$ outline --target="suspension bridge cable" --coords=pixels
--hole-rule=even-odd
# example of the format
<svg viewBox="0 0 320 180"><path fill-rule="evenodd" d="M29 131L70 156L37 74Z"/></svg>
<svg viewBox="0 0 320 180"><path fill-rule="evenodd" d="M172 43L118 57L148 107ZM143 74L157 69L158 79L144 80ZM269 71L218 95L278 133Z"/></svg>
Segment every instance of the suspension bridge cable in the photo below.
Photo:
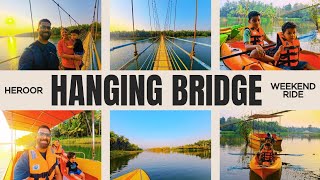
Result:
<svg viewBox="0 0 320 180"><path fill-rule="evenodd" d="M190 57L191 61L190 69L192 70L193 64L193 59L195 59L191 57L195 55L195 48L196 32L197 19L198 9L198 0L196 0L196 11L195 15L194 30L194 36L192 45L192 49L190 53Z"/></svg>
<svg viewBox="0 0 320 180"><path fill-rule="evenodd" d="M150 9L150 0L148 0L148 4L149 14L149 20L151 32L152 32L151 18Z"/></svg>
<svg viewBox="0 0 320 180"><path fill-rule="evenodd" d="M173 38L175 36L176 24L176 10L177 4L177 0L175 2L175 10L174 23L174 27Z"/></svg>
<svg viewBox="0 0 320 180"><path fill-rule="evenodd" d="M136 37L135 33L135 29L134 24L135 26L134 21L134 13L133 0L131 0L131 5L132 9L131 7L132 13L132 18L133 32L133 36L134 41L135 43L136 41L136 39L135 35ZM137 48L136 43L134 45L134 56L137 56Z"/></svg>
<svg viewBox="0 0 320 180"><path fill-rule="evenodd" d="M62 24L62 19L60 10L60 6L61 5L57 4L59 15L60 19L61 27L63 27Z"/></svg>
<svg viewBox="0 0 320 180"><path fill-rule="evenodd" d="M60 7L60 9L66 13L66 14L70 16L73 21L78 25L80 25L69 13L65 10L64 9L64 8L59 5L55 0L52 0L52 2L53 2Z"/></svg>
<svg viewBox="0 0 320 180"><path fill-rule="evenodd" d="M36 38L35 36L33 19L32 10L31 0L29 0L30 11L32 24L33 34L34 42Z"/></svg>
<svg viewBox="0 0 320 180"><path fill-rule="evenodd" d="M71 26L73 26L72 23L72 22L69 14L70 27Z"/></svg>

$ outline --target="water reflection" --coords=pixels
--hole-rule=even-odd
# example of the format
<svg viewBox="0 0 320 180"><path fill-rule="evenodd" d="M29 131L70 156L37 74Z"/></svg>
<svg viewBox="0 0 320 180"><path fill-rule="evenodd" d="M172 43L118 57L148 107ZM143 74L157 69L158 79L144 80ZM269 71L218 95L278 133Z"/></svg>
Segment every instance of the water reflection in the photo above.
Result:
<svg viewBox="0 0 320 180"><path fill-rule="evenodd" d="M126 156L121 157L111 160L110 167L110 173L113 173L118 172L122 169L127 166L129 161L132 159L136 158L141 152L136 153L138 154L133 154Z"/></svg>

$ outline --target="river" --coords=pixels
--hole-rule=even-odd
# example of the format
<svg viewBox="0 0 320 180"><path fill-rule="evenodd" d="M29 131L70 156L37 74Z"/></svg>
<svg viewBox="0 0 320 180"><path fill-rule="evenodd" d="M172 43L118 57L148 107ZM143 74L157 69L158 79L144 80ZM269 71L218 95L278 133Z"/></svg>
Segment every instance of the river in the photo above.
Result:
<svg viewBox="0 0 320 180"><path fill-rule="evenodd" d="M275 42L276 42L277 32L281 32L281 26L286 22L290 20L285 19L280 19L282 20L272 22L265 19L262 19L262 21L261 25L265 32L268 37ZM310 21L294 20L293 22L297 24L297 28L298 36L299 38L299 35L307 34L316 29L316 26ZM317 37L317 38L311 41L307 41L301 40L301 48L307 50L313 51L316 52L320 52L320 35L318 32ZM237 21L233 21L229 19L224 18L220 18L220 25L221 27L230 26L238 24L241 24L241 22L244 22L243 20ZM242 41L242 35L243 31L240 31L239 35L237 36L233 39L230 41ZM220 61L220 69L225 70L230 70L222 63L224 62ZM247 26L247 19L245 19L245 22L244 24Z"/></svg>
<svg viewBox="0 0 320 180"><path fill-rule="evenodd" d="M33 37L3 37L1 38L0 39L0 48L1 46L0 53L0 70L17 70L18 68L18 62L19 58L13 59L13 60L2 63L1 62L8 59L19 56L23 53L24 49L30 45L34 40ZM101 55L101 39L97 39L96 46L98 51ZM56 45L59 40L60 39L56 38L54 39L50 39L50 43L51 42Z"/></svg>
<svg viewBox="0 0 320 180"><path fill-rule="evenodd" d="M131 171L135 169L140 168L144 170L149 175L150 179L155 180L195 180L193 179L210 180L211 178L211 151L184 152L157 153L155 152L144 151L144 152L135 155L118 158L111 160L111 179L118 177Z"/></svg>
<svg viewBox="0 0 320 180"><path fill-rule="evenodd" d="M292 180L297 179L317 179L320 175L320 156L319 152L320 146L320 137L316 138L312 138L307 134L303 135L295 136L287 136L283 137L281 148L277 148L281 154L305 154L302 156L281 156L281 161L288 164L282 166L282 173L277 175L281 175L281 179L288 179ZM245 180L252 179L250 180L260 179L256 175L252 173L248 167L252 156L250 155L245 156L235 155L231 155L228 153L238 153L243 154L246 150L248 153L257 152L253 149L248 146L247 149L244 142L241 138L234 136L236 135L231 136L221 135L220 140L220 173L221 179L226 180L231 180L235 179L240 180Z"/></svg>
<svg viewBox="0 0 320 180"><path fill-rule="evenodd" d="M117 70L129 61L133 57L134 51L134 45L130 45L125 47L111 51L110 66L111 70ZM142 68L144 70L145 70L149 62L145 62L145 61L150 53L157 52L157 48L160 43L155 43L143 53L138 59L138 66L136 63L132 63L126 70L134 70ZM196 57L211 67L211 48L206 46L196 45L195 50ZM188 69L190 69L190 57L184 53L179 49L173 45L171 46L182 60ZM192 47L191 43L177 40L175 40L174 43L186 50L188 52L190 52ZM110 45L111 48L117 46L129 43L134 41L131 40L111 40ZM138 53L143 50L152 43L152 39L144 42L137 43L137 49ZM196 42L204 43L211 45L211 37L196 37ZM193 70L204 70L204 68L198 63L194 60ZM182 63L178 63L182 70L184 68ZM192 41L194 38L183 38Z"/></svg>

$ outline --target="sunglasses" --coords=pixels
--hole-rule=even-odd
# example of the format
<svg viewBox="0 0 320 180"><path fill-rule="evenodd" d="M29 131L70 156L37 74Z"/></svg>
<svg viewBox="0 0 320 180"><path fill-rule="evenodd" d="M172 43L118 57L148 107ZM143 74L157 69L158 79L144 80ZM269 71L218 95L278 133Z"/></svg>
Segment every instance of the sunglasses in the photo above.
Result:
<svg viewBox="0 0 320 180"><path fill-rule="evenodd" d="M47 30L45 29L51 30L51 26L40 25L39 28L42 30Z"/></svg>
<svg viewBox="0 0 320 180"><path fill-rule="evenodd" d="M41 137L49 137L50 139L51 135L52 134L48 133L38 132L38 135Z"/></svg>

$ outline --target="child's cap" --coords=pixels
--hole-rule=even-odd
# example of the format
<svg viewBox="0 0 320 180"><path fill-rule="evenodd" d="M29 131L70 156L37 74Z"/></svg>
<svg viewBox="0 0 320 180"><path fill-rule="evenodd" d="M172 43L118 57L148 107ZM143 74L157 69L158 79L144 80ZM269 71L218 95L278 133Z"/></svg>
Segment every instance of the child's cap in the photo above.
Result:
<svg viewBox="0 0 320 180"><path fill-rule="evenodd" d="M79 35L80 33L81 32L77 29L72 30L70 33L74 33Z"/></svg>
<svg viewBox="0 0 320 180"><path fill-rule="evenodd" d="M261 14L259 12L255 11L251 11L250 13L249 11L248 18L250 21L251 19L252 18L256 16L261 16Z"/></svg>
<svg viewBox="0 0 320 180"><path fill-rule="evenodd" d="M282 31L284 34L286 30L292 28L296 28L297 27L295 23L291 22L287 22L283 24L282 27Z"/></svg>

